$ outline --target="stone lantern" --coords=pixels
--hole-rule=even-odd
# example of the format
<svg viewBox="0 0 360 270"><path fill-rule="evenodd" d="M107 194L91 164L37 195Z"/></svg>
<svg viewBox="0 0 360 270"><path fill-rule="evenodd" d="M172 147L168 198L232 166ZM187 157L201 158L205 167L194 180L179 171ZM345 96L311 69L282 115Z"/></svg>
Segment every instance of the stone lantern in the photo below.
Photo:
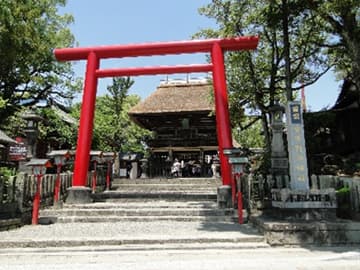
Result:
<svg viewBox="0 0 360 270"><path fill-rule="evenodd" d="M140 160L141 166L140 164L141 170L141 174L140 178L148 178L147 171L148 173L148 159L144 158Z"/></svg>
<svg viewBox="0 0 360 270"><path fill-rule="evenodd" d="M278 103L275 104L275 105L269 108L269 110L271 117L271 122L270 124L272 132L271 149L271 168L273 173L283 175L288 174L288 160L283 137L284 133L284 124L283 119L285 111L285 108Z"/></svg>
<svg viewBox="0 0 360 270"><path fill-rule="evenodd" d="M240 224L243 224L243 193L241 180L241 176L244 174L246 165L250 162L245 155L243 150L238 148L224 148L223 153L227 156L232 169L231 194L233 207L238 209L238 220ZM218 201L219 207L221 203ZM234 205L237 204L237 208L236 205Z"/></svg>
<svg viewBox="0 0 360 270"><path fill-rule="evenodd" d="M25 135L26 133L27 145L27 159L29 160L34 157L36 157L36 143L39 132L38 127L39 122L43 119L41 117L35 113L33 109L30 108L30 109L26 111L22 114L22 120L23 118L26 122L26 126L24 130Z"/></svg>
<svg viewBox="0 0 360 270"><path fill-rule="evenodd" d="M106 182L106 190L108 191L110 190L111 182L111 175L112 175L111 171L112 165L114 162L116 157L116 153L114 152L103 152L102 155L102 161L106 163L107 165Z"/></svg>
<svg viewBox="0 0 360 270"><path fill-rule="evenodd" d="M71 155L69 150L54 150L47 154L48 158L53 158L55 164L57 168L57 176L55 181L54 194L54 205L58 206L61 190L61 180L60 175L62 168L62 167L70 157Z"/></svg>
<svg viewBox="0 0 360 270"><path fill-rule="evenodd" d="M97 164L102 163L103 153L102 151L92 150L90 152L90 162L92 162L93 166L93 170L94 172L92 178L91 187L92 185L92 193L95 193L96 189L97 181Z"/></svg>
<svg viewBox="0 0 360 270"><path fill-rule="evenodd" d="M32 224L37 226L39 217L39 212L41 200L41 194L42 178L46 171L46 168L51 167L51 162L47 159L32 159L25 165L31 168L32 172L36 177L36 188L33 200L32 217Z"/></svg>

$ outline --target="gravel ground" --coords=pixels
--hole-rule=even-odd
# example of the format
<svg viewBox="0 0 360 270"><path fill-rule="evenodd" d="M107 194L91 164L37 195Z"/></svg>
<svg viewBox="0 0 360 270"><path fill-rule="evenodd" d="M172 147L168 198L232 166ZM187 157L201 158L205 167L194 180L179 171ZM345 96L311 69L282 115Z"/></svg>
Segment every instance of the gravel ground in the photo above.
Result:
<svg viewBox="0 0 360 270"><path fill-rule="evenodd" d="M259 236L256 230L249 225L242 225L231 223L186 222L180 222L159 221L155 222L130 222L100 223L68 223L62 224L40 225L35 226L29 225L13 230L9 231L0 232L0 240L22 240L26 239L45 240L92 238L114 238L127 239L144 237L148 239L159 238L170 238L184 237L193 238L200 237L223 238Z"/></svg>

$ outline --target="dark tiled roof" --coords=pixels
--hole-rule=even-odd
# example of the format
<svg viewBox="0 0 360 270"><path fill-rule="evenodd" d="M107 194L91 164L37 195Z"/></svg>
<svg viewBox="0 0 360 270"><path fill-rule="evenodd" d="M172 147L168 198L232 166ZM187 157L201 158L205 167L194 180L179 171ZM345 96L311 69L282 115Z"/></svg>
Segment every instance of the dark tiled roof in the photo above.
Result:
<svg viewBox="0 0 360 270"><path fill-rule="evenodd" d="M0 129L0 142L3 143L16 143L16 141L12 139L8 136L2 131Z"/></svg>
<svg viewBox="0 0 360 270"><path fill-rule="evenodd" d="M210 99L212 89L212 85L207 83L184 83L180 84L163 84L158 87L154 93L153 93L142 102L132 108L129 113L131 115L141 114L168 113L202 111L211 111L215 108Z"/></svg>
<svg viewBox="0 0 360 270"><path fill-rule="evenodd" d="M357 108L359 107L359 101L360 97L359 96L359 92L355 84L350 80L345 78L339 95L335 104L332 108L333 109Z"/></svg>

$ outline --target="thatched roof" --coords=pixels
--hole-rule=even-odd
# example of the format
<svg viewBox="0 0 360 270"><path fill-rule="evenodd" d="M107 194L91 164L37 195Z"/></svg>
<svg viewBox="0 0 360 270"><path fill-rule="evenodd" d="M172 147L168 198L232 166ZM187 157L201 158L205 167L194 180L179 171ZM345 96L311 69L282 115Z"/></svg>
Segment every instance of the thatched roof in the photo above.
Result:
<svg viewBox="0 0 360 270"><path fill-rule="evenodd" d="M213 110L214 106L211 101L210 96L212 89L211 84L200 82L196 83L163 84L161 84L150 96L140 103L132 108L129 112L130 115L143 114L171 113L188 112L209 112Z"/></svg>

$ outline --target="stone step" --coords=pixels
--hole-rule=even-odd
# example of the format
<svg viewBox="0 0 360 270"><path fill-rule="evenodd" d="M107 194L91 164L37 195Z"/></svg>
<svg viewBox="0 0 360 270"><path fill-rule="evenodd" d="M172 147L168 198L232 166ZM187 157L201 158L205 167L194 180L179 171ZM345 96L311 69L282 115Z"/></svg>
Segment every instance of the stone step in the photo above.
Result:
<svg viewBox="0 0 360 270"><path fill-rule="evenodd" d="M197 187L195 186L202 187L214 187L218 185L215 183L173 183L164 183L158 182L160 183L145 182L135 183L129 182L131 183L116 183L118 184L113 183L113 185L120 186L145 186L143 187L150 186L158 187L165 186L169 186L173 187L177 186L182 187Z"/></svg>
<svg viewBox="0 0 360 270"><path fill-rule="evenodd" d="M257 239L253 243L250 239L246 239L251 241L231 242L207 242L203 243L199 242L191 243L151 243L153 244L146 243L142 243L138 241L135 243L129 243L129 240L118 240L123 244L107 245L105 240L102 245L76 245L77 241L71 243L64 241L63 242L50 240L48 241L39 241L35 244L26 240L20 241L12 241L0 243L0 247L8 245L8 248L0 250L0 254L17 254L24 251L21 247L26 247L26 254L32 253L37 254L41 254L48 253L53 254L65 253L66 255L70 253L89 252L89 251L94 252L99 251L103 252L128 251L132 252L137 251L164 251L162 250L171 251L193 251L216 250L227 250L232 251L248 249L248 250L261 249L266 249L270 248L270 245ZM35 246L39 243L42 247ZM95 244L92 242L87 242L90 244Z"/></svg>
<svg viewBox="0 0 360 270"><path fill-rule="evenodd" d="M180 200L217 200L217 192L202 192L196 191L192 192L172 191L161 191L155 190L157 191L143 191L145 192L137 191L107 191L105 192L92 194L92 196L95 201L101 201L109 199L131 198L138 199L157 199Z"/></svg>
<svg viewBox="0 0 360 270"><path fill-rule="evenodd" d="M134 179L120 178L116 178L111 182L115 185L124 184L179 184L200 185L221 185L221 179L209 178L149 178L141 179L143 178Z"/></svg>
<svg viewBox="0 0 360 270"><path fill-rule="evenodd" d="M172 192L193 193L216 193L218 188L214 187L192 187L194 188L175 186L176 187L162 186L156 186L158 187L150 186L122 186L120 187L113 187L112 186L111 191L125 192L139 192L144 193L165 192Z"/></svg>
<svg viewBox="0 0 360 270"><path fill-rule="evenodd" d="M22 226L22 222L21 218L10 218L6 219L0 219L0 231L3 231L16 228Z"/></svg>
<svg viewBox="0 0 360 270"><path fill-rule="evenodd" d="M139 199L117 199L113 200L108 200L106 203L102 202L97 202L89 204L63 204L62 209L103 209L114 208L129 209L138 208L142 209L155 208L169 209L169 208L173 209L180 208L193 208L202 209L213 208L217 208L217 203L214 201L179 201L159 200L155 200L151 199L147 200ZM47 208L50 209L55 209L53 208Z"/></svg>
<svg viewBox="0 0 360 270"><path fill-rule="evenodd" d="M100 223L107 222L111 223L118 222L145 222L150 223L154 221L184 222L204 221L209 222L236 222L237 218L234 216L202 216L180 215L171 215L167 216L163 215L157 216L109 216L111 215L103 216L82 216L77 215L73 216L57 216L39 217L39 224L44 224L42 225L57 223Z"/></svg>
<svg viewBox="0 0 360 270"><path fill-rule="evenodd" d="M167 249L166 245L182 245L185 247L200 246L205 244L210 245L225 246L249 243L264 243L264 237L254 228L249 224L240 225L233 222L215 221L205 218L201 220L189 221L165 220L161 221L147 217L148 218L140 217L141 220L134 222L131 220L119 220L112 222L100 222L96 223L92 222L80 223L58 223L45 226L36 226L28 225L16 230L1 233L0 248L31 247L70 247L91 246L99 248L105 246L112 246L115 248L120 248L125 245L136 245L140 248L151 248L156 245L164 245L163 248Z"/></svg>
<svg viewBox="0 0 360 270"><path fill-rule="evenodd" d="M112 185L112 190L133 189L137 190L142 189L152 189L156 190L161 189L161 190L165 189L174 190L192 190L194 191L198 189L204 190L203 189L213 190L217 190L217 186L213 185L202 185L184 184L186 185L180 184L121 184L117 185Z"/></svg>
<svg viewBox="0 0 360 270"><path fill-rule="evenodd" d="M42 210L39 220L39 224L68 223L80 222L85 223L95 223L93 222L101 223L108 222L106 223L121 222L151 222L166 221L175 222L173 221L182 222L198 221L205 222L223 222L238 223L238 212L231 209L220 210L218 209L198 210L186 209L172 210L174 209L166 210L161 209L149 211L143 210L139 211L127 210L100 210L92 211L89 209L69 210L71 211L56 211ZM244 223L247 223L247 212L243 209L243 217Z"/></svg>
<svg viewBox="0 0 360 270"><path fill-rule="evenodd" d="M107 208L109 209L83 209L72 209L50 210L43 210L41 213L41 217L44 216L88 216L86 217L95 216L134 216L154 216L158 217L163 216L228 216L233 214L235 212L231 209L226 210L218 209L204 209L182 208L173 209L165 208L167 209L162 208L142 209L141 208L135 209Z"/></svg>
<svg viewBox="0 0 360 270"><path fill-rule="evenodd" d="M45 248L54 247L58 248L65 247L78 248L87 247L100 249L104 248L136 250L157 249L186 249L217 248L232 249L269 247L264 242L264 237L254 228L249 224L236 224L231 216L225 216L228 220L224 221L222 216L205 216L201 217L183 216L161 217L161 220L152 216L140 216L120 217L116 216L98 217L59 217L59 221L53 224L49 223L45 226L37 226L27 225L19 229L1 233L0 248ZM40 223L44 224L40 218Z"/></svg>
<svg viewBox="0 0 360 270"><path fill-rule="evenodd" d="M189 249L193 250L216 249L244 249L269 248L270 246L264 242L264 237L259 237L249 236L247 237L242 237L229 239L225 238L198 238L194 239L190 238L162 239L134 239L118 238L104 239L53 239L46 240L44 239L38 239L0 240L0 249L29 248L65 248L88 248L92 250L96 249L125 250L184 250Z"/></svg>

